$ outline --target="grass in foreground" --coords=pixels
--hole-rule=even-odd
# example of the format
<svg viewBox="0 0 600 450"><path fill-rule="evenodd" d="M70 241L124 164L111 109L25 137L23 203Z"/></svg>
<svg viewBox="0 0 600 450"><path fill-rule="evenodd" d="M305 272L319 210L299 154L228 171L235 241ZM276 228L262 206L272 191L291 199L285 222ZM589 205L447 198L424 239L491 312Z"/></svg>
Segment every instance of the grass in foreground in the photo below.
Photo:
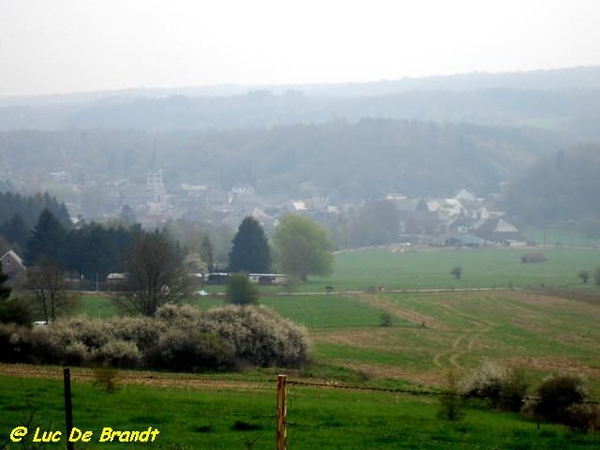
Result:
<svg viewBox="0 0 600 450"><path fill-rule="evenodd" d="M295 449L333 448L356 449L372 448L385 449L419 448L423 449L466 448L594 449L600 442L600 435L581 435L553 425L543 425L538 431L535 424L516 415L491 412L470 408L464 420L454 423L436 419L437 403L434 398L408 396L397 393L297 386L291 383L288 390L288 447ZM245 449L255 440L254 449L269 449L274 448L276 404L275 383L243 384L237 389L213 387L194 389L183 378L179 387L126 385L112 395L101 391L88 383L74 379L73 388L74 422L77 427L95 432L89 444L76 444L79 449L125 448L123 444L97 442L103 427L121 430L144 430L152 426L160 431L155 443L129 444L130 448L195 449ZM57 381L1 376L0 383L3 388L0 392L0 439L6 439L12 428L22 425L33 410L34 416L32 427L39 426L46 430L63 430L64 424L62 405L62 383ZM44 444L42 448L64 448L64 443ZM9 444L7 450L22 448L15 444Z"/></svg>

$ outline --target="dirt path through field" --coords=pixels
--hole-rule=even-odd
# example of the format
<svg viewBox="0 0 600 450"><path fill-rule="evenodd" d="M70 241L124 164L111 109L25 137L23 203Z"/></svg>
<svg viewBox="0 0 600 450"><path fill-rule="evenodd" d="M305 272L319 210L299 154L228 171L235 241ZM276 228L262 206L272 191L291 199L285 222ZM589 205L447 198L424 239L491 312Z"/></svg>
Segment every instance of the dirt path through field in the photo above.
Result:
<svg viewBox="0 0 600 450"><path fill-rule="evenodd" d="M426 324L428 328L438 329L444 326L434 318L430 316L404 308L385 299L379 296L368 293L362 293L356 292L349 297L354 298L370 306L381 310L419 326Z"/></svg>
<svg viewBox="0 0 600 450"><path fill-rule="evenodd" d="M474 317L459 311L447 304L438 302L437 306L448 311L451 315L462 317L473 325L474 329L462 330L460 334L452 343L451 348L436 353L433 358L433 363L440 368L447 368L448 366L456 368L461 368L463 367L459 361L460 357L472 351L479 339L484 335L491 330L494 324L492 322Z"/></svg>

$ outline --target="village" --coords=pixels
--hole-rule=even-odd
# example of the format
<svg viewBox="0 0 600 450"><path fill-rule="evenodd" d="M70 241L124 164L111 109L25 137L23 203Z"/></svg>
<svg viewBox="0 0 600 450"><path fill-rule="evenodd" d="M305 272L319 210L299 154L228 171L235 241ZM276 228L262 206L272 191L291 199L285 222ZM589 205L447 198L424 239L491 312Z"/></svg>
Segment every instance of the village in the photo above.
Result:
<svg viewBox="0 0 600 450"><path fill-rule="evenodd" d="M254 187L249 185L232 186L228 189L204 185L185 183L169 188L161 170L146 173L145 183L136 183L126 180L107 182L103 201L104 209L96 208L96 215L90 217L82 214L83 209L91 210L80 202L64 201L75 224L80 220L102 222L121 216L140 224L147 229L159 228L173 220L182 220L235 230L246 216L253 216L267 231L273 230L280 216L295 213L306 215L325 225L366 204L368 200L351 203L325 196L315 196L310 198L286 199L276 195L265 195L257 193ZM390 193L386 197L370 201L387 201L397 213L399 226L396 241L400 243L421 244L440 246L459 246L474 247L499 245L512 247L533 244L514 224L506 211L494 209L496 198L481 198L463 188L453 196L445 198L412 198L402 194ZM78 192L81 188L71 178L66 171L47 175L53 182L68 185L71 191Z"/></svg>

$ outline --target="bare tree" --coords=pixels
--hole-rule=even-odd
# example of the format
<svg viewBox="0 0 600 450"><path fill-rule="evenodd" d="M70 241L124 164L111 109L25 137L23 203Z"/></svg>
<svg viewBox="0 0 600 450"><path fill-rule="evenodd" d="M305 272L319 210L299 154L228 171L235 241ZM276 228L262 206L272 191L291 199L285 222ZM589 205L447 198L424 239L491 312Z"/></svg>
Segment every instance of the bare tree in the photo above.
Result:
<svg viewBox="0 0 600 450"><path fill-rule="evenodd" d="M78 295L68 291L68 286L63 273L60 268L57 262L47 257L40 257L36 265L30 268L27 276L26 289L28 296L33 304L34 308L38 310L46 322L54 321L59 315L71 309L75 306L78 299Z"/></svg>
<svg viewBox="0 0 600 450"><path fill-rule="evenodd" d="M125 298L118 303L129 313L137 313L148 316L152 316L160 306L170 302L180 302L189 294L191 285L188 277L184 270L177 245L172 241L166 231L156 230L152 232L143 232L135 240L126 257L128 290Z"/></svg>

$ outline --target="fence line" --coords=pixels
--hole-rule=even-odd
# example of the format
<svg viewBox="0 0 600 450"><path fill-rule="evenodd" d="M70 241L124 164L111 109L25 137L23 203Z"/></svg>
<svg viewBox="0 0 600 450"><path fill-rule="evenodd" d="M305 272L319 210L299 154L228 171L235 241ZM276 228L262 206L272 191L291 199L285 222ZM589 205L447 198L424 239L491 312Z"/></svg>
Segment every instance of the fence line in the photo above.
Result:
<svg viewBox="0 0 600 450"><path fill-rule="evenodd" d="M231 383L250 384L262 384L268 387L277 382L277 378L252 378L242 377L220 378L204 378L193 375L169 376L161 373L149 374L142 372L138 374L133 371L118 374L118 378L125 381L146 380L168 381L177 382L195 381L199 383L214 384L218 383L223 384ZM420 390L400 388L385 388L370 386L353 385L336 382L313 382L290 379L288 375L287 386L311 387L315 388L381 392L419 396L442 396L447 394L442 390ZM26 374L16 371L0 372L0 375L19 376L54 379L62 379L62 374L57 372L28 370ZM71 380L81 379L93 380L96 376L91 372L71 372ZM600 405L600 400L590 399L580 402L581 404ZM539 397L532 395L526 395L523 400L539 400ZM456 393L464 398L473 398L467 394ZM84 370L91 370L87 368L80 368ZM500 396L497 398L509 398Z"/></svg>

